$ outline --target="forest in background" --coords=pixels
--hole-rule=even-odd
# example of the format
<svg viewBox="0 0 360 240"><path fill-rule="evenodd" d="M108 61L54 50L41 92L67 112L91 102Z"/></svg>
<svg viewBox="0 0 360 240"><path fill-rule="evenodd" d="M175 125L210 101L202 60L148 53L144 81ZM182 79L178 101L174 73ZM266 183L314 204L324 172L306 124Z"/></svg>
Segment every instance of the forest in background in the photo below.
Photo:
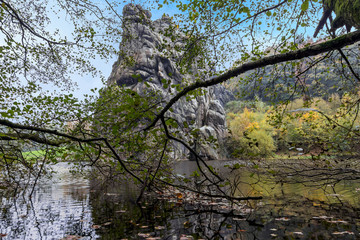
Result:
<svg viewBox="0 0 360 240"><path fill-rule="evenodd" d="M300 98L282 103L272 104L266 103L256 96L254 100L244 101L232 101L226 104L227 116L227 121L231 137L227 140L227 147L232 157L253 158L260 157L275 157L294 156L298 157L301 155L317 158L321 156L336 157L343 155L355 156L359 154L359 133L360 127L359 110L358 105L354 107L353 103L359 101L359 93L353 94L345 93L341 96L333 93L327 99L316 97L309 99ZM282 115L280 119L278 115Z"/></svg>

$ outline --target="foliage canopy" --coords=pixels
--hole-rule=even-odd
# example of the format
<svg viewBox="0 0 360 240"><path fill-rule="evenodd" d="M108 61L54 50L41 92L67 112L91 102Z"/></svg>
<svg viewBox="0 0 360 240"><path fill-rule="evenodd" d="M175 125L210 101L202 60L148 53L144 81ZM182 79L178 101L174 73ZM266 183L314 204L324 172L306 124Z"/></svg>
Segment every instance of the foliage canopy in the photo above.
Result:
<svg viewBox="0 0 360 240"><path fill-rule="evenodd" d="M112 176L119 173L129 175L142 184L143 190L147 188L160 188L163 183L197 191L189 186L179 183L167 168L167 164L171 158L171 143L176 142L182 144L194 154L205 184L212 185L222 194L227 195L218 183L227 181L210 166L184 140L177 138L178 123L164 117L177 100L185 96L201 94L200 89L222 83L251 70L258 74L258 78L249 77L247 81L255 82L261 77L283 72L296 81L288 84L286 77L282 86L295 93L303 75L335 52L339 53L337 60L341 59L343 72L338 73L349 79L359 81L358 70L349 59L350 54L357 62L358 49L347 50L342 48L360 41L360 31L345 34L344 29L340 28L335 33L323 30L319 42L303 44L305 36L314 31L323 4L319 0L219 1L205 1L191 0L185 3L173 0L153 3L158 7L166 5L176 6L178 11L174 18L178 28L188 36L185 49L178 49L184 60L178 64L184 66L195 54L200 62L206 58L218 71L209 79L201 79L178 90L170 102L162 103L153 95L141 96L123 87L105 88L101 91L101 97L88 97L81 101L72 95L62 92L50 93L43 89L44 84L51 84L63 90L72 90L75 84L70 80L73 73L92 74L99 77L97 69L90 59L99 58L104 59L119 54L113 44L121 37L122 19L119 1L64 0L44 1L40 0L34 1L17 0L12 2L0 0L1 39L0 54L1 63L0 100L0 175L6 187L33 186L49 165L63 159L77 159L86 165L97 166L101 173ZM56 17L65 18L72 33L65 33L56 27ZM31 157L23 152L35 149L46 153ZM196 128L189 135L196 136ZM240 77L239 84L245 80ZM272 66L271 72L266 66Z"/></svg>

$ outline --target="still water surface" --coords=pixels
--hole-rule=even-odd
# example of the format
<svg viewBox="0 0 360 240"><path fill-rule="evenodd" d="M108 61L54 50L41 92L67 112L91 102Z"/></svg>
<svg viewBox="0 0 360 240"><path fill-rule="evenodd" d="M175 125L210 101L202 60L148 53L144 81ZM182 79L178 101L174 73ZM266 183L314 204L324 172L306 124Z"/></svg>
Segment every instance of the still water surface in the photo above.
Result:
<svg viewBox="0 0 360 240"><path fill-rule="evenodd" d="M262 176L243 172L234 174L234 180L239 183L235 193L256 196L262 195L265 199L244 203L234 210L229 210L227 203L217 199L203 199L192 204L160 198L147 197L145 202L140 206L135 203L138 189L128 183L109 183L104 186L71 174L67 163L61 163L56 166L56 173L52 180L42 181L37 187L31 200L27 199L2 198L0 209L0 240L19 239L31 240L44 239L176 239L184 240L189 239L360 239L360 183L356 181L343 181L333 185L309 186L302 184L275 183L271 180L261 181ZM195 169L194 162L181 162L174 167L179 175L190 175Z"/></svg>

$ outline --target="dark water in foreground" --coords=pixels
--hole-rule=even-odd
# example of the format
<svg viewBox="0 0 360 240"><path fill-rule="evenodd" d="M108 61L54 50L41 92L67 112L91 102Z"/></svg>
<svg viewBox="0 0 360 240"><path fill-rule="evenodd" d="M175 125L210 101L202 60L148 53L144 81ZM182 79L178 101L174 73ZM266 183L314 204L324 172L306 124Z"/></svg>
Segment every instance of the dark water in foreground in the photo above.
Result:
<svg viewBox="0 0 360 240"><path fill-rule="evenodd" d="M255 196L262 195L265 199L241 203L240 206L230 207L228 203L220 199L193 199L189 201L182 199L167 199L163 197L153 198L147 197L146 202L139 206L135 203L137 196L137 188L126 183L109 184L105 187L97 185L85 179L71 176L67 163L62 163L57 166L58 174L51 180L45 181L39 184L31 200L2 198L0 209L0 239L8 240L17 239L33 240L42 239L177 239L185 240L190 239L360 239L360 181L345 181L317 186L313 184L298 184L276 183L270 180L262 181L262 175L253 175L248 172L236 173L233 180L239 183L235 193ZM183 175L191 173L194 169L194 162L184 162L177 165L178 173Z"/></svg>

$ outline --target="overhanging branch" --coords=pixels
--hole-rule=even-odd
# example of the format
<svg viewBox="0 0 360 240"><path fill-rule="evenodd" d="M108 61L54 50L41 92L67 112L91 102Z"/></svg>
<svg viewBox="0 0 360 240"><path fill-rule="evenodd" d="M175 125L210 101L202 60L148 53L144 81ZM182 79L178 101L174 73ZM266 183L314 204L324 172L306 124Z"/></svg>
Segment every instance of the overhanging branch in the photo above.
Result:
<svg viewBox="0 0 360 240"><path fill-rule="evenodd" d="M18 123L14 123L10 121L4 119L0 119L0 125L6 126L15 129L27 130L32 131L50 134L56 136L65 138L73 141L85 143L98 142L103 142L110 150L116 159L126 172L127 172L141 183L143 183L143 181L131 171L128 169L124 162L117 153L115 149L111 145L108 140L108 139L103 137L99 138L88 138L90 139L76 137L59 131L58 130L54 130L36 127L35 126L23 125Z"/></svg>
<svg viewBox="0 0 360 240"><path fill-rule="evenodd" d="M356 42L360 41L360 30L347 34L341 36L321 43L309 46L298 50L266 57L252 62L245 63L240 66L230 70L225 73L218 76L209 80L202 82L198 81L186 87L172 98L164 107L151 124L144 129L147 130L155 126L156 124L165 114L180 98L184 96L191 91L201 88L205 88L219 84L248 71L267 66L288 61L298 60L306 57L315 56L332 50L336 50L352 44Z"/></svg>
<svg viewBox="0 0 360 240"><path fill-rule="evenodd" d="M7 133L8 134L1 134L0 136L0 140L14 141L23 140L30 140L37 143L44 144L52 146L58 147L63 144L67 142L66 140L62 141L51 140L44 137L42 137L37 134L19 133L15 134L11 134Z"/></svg>

